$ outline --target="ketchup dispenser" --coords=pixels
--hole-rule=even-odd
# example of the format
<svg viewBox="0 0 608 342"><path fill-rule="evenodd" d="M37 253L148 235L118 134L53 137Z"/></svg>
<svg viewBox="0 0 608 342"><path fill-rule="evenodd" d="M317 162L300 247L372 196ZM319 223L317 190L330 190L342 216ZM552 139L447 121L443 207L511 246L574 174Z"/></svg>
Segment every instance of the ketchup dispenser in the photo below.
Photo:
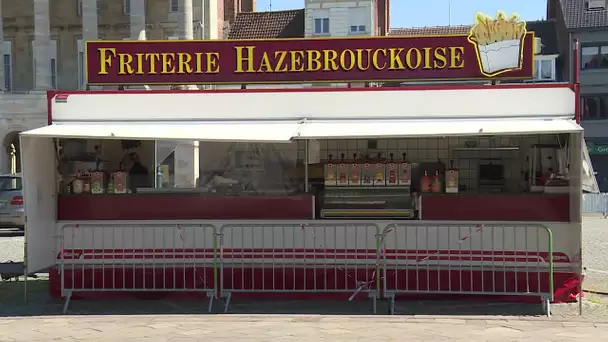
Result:
<svg viewBox="0 0 608 342"><path fill-rule="evenodd" d="M439 193L442 192L442 186L441 177L438 170L437 170L435 174L432 178L431 185L431 192L435 193Z"/></svg>
<svg viewBox="0 0 608 342"><path fill-rule="evenodd" d="M386 185L390 186L394 186L398 185L398 166L394 161L394 154L390 152L389 157L390 155L390 160L388 164L386 166L386 172L387 176L386 181Z"/></svg>
<svg viewBox="0 0 608 342"><path fill-rule="evenodd" d="M411 164L407 161L406 157L406 153L402 153L402 160L400 164L399 165L399 171L398 184L401 185L411 185Z"/></svg>
<svg viewBox="0 0 608 342"><path fill-rule="evenodd" d="M342 153L341 156L341 160L339 165L338 166L338 186L345 186L349 185L348 176L348 169L346 164L344 160L346 154Z"/></svg>
<svg viewBox="0 0 608 342"><path fill-rule="evenodd" d="M428 174L427 170L424 170L424 174L423 175L420 179L420 193L426 193L430 192L431 188L431 177L428 176Z"/></svg>
<svg viewBox="0 0 608 342"><path fill-rule="evenodd" d="M349 185L361 185L361 165L357 160L357 153L353 153L353 160L351 166L350 164L349 181Z"/></svg>
<svg viewBox="0 0 608 342"><path fill-rule="evenodd" d="M324 184L327 186L336 186L337 184L336 170L336 166L332 161L332 156L330 153L328 156L328 162L325 164L324 169Z"/></svg>
<svg viewBox="0 0 608 342"><path fill-rule="evenodd" d="M369 156L366 156L365 161L361 166L361 185L366 186L372 186L374 183L374 177L373 173L372 166L369 162Z"/></svg>
<svg viewBox="0 0 608 342"><path fill-rule="evenodd" d="M386 185L386 172L385 163L380 161L382 158L382 154L378 152L378 161L376 164L375 168L374 185L378 186L382 186Z"/></svg>
<svg viewBox="0 0 608 342"><path fill-rule="evenodd" d="M455 168L454 167L454 161L450 159L450 167L446 172L445 178L446 188L445 192L448 193L458 193L459 183L459 170Z"/></svg>

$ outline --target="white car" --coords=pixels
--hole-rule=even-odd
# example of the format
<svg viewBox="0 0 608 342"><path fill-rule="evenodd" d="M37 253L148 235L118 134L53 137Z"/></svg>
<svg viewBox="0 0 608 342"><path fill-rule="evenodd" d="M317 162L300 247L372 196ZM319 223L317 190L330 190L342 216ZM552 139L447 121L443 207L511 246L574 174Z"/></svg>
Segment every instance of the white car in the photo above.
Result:
<svg viewBox="0 0 608 342"><path fill-rule="evenodd" d="M0 228L18 228L23 230L25 226L25 220L23 194L22 181L21 175L17 174L5 174L0 176Z"/></svg>

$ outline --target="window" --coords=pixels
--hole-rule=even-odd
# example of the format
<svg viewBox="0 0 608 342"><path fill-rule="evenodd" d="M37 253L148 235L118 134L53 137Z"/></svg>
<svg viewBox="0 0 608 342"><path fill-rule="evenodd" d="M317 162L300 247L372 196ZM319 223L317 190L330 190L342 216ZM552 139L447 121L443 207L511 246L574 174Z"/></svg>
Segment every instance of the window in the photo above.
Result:
<svg viewBox="0 0 608 342"><path fill-rule="evenodd" d="M84 0L78 0L77 5L77 14L78 16L82 16L83 5L82 1ZM101 0L97 0L96 3L97 11L100 11L101 5Z"/></svg>
<svg viewBox="0 0 608 342"><path fill-rule="evenodd" d="M50 40L49 45L50 66L51 88L57 89L58 85L58 77L57 54L57 40ZM33 62L33 66L34 86L36 83L36 46L35 41L32 41Z"/></svg>
<svg viewBox="0 0 608 342"><path fill-rule="evenodd" d="M85 64L85 60L84 43L82 40L78 40L77 42L78 60L78 88L80 89L84 89L86 85Z"/></svg>
<svg viewBox="0 0 608 342"><path fill-rule="evenodd" d="M3 55L4 85L3 90L7 91L11 91L12 89L12 45L11 41L3 41Z"/></svg>
<svg viewBox="0 0 608 342"><path fill-rule="evenodd" d="M125 15L129 15L131 11L131 4L130 0L123 0L123 12Z"/></svg>
<svg viewBox="0 0 608 342"><path fill-rule="evenodd" d="M174 13L178 12L179 10L179 0L169 0L169 12Z"/></svg>
<svg viewBox="0 0 608 342"><path fill-rule="evenodd" d="M314 34L320 35L329 34L329 18L315 18L314 21Z"/></svg>
<svg viewBox="0 0 608 342"><path fill-rule="evenodd" d="M538 56L535 60L534 69L535 67L535 74L534 79L537 81L555 81L556 77L555 62L555 58L550 57L548 58L542 58L545 56Z"/></svg>
<svg viewBox="0 0 608 342"><path fill-rule="evenodd" d="M353 8L349 8L348 12L349 18L349 34L363 34L367 33L367 24L370 20L367 9L363 7L357 7Z"/></svg>
<svg viewBox="0 0 608 342"><path fill-rule="evenodd" d="M608 68L608 44L603 45L595 46L583 46L581 50L581 69L587 70L592 69Z"/></svg>
<svg viewBox="0 0 608 342"><path fill-rule="evenodd" d="M581 106L582 104L582 120L587 120L608 119L608 95L592 95L588 96L583 96Z"/></svg>

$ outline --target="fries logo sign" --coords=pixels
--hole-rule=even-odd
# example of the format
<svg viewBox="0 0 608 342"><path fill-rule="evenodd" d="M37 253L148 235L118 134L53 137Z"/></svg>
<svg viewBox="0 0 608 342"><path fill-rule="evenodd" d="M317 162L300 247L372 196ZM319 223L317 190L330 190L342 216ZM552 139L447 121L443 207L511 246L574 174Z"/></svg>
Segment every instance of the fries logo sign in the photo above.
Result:
<svg viewBox="0 0 608 342"><path fill-rule="evenodd" d="M493 77L511 71L521 69L523 62L523 48L527 31L525 22L519 20L519 16L514 14L507 18L504 12L499 11L494 19L482 13L478 13L476 17L475 24L472 28L468 37L469 42L474 45L481 72L484 76Z"/></svg>
<svg viewBox="0 0 608 342"><path fill-rule="evenodd" d="M86 43L86 83L92 85L106 85L163 84L168 85L191 84L253 84L335 82L355 82L465 80L507 79L512 80L532 79L534 74L534 33L526 31L526 24L515 15L508 17L499 11L494 19L482 14L477 15L475 24L468 34L416 36L352 37L228 40L160 41L90 41Z"/></svg>

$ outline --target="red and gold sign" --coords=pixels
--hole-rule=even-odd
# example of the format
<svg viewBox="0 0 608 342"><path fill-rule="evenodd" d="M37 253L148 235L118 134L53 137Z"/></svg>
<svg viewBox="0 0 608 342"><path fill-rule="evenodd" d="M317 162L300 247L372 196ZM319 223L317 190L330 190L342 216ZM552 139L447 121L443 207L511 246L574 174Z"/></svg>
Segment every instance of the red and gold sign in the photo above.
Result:
<svg viewBox="0 0 608 342"><path fill-rule="evenodd" d="M480 15L476 19L476 24L469 35L431 36L408 36L255 40L173 41L91 41L86 43L87 83L91 85L132 84L221 84L331 82L422 80L469 80L499 77L505 79L529 79L533 78L534 34L525 30L525 24L514 17L507 18L501 14L494 19Z"/></svg>

